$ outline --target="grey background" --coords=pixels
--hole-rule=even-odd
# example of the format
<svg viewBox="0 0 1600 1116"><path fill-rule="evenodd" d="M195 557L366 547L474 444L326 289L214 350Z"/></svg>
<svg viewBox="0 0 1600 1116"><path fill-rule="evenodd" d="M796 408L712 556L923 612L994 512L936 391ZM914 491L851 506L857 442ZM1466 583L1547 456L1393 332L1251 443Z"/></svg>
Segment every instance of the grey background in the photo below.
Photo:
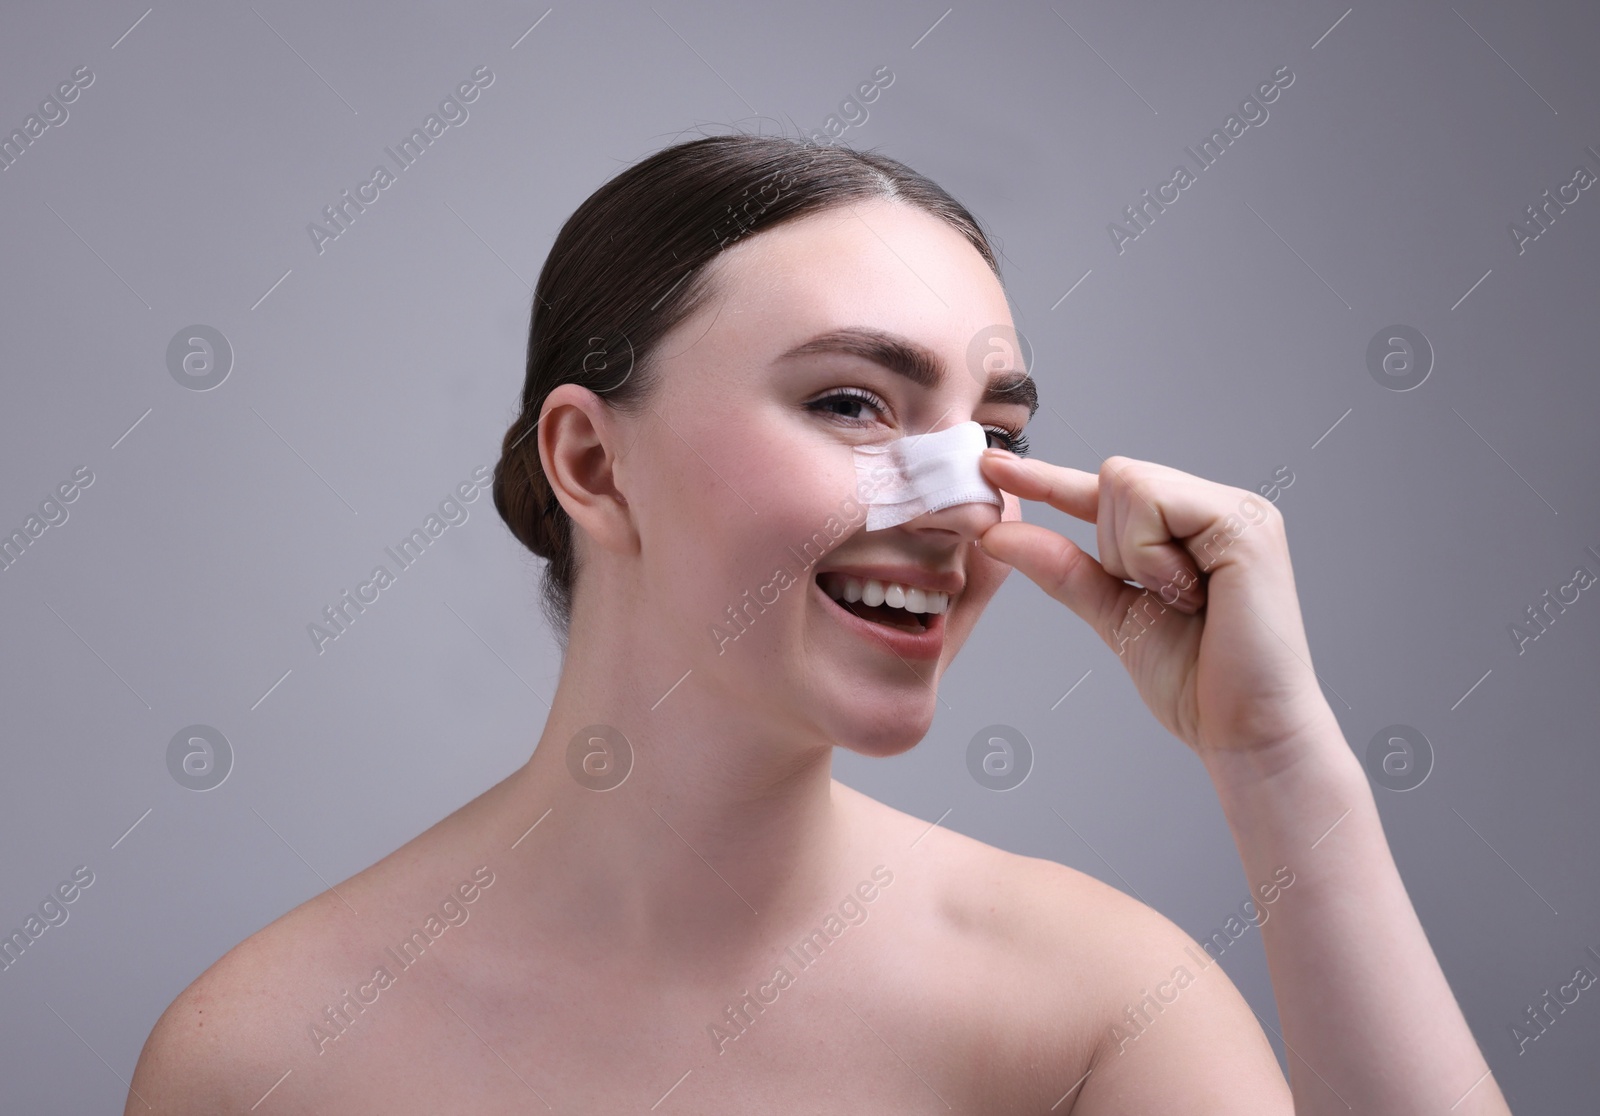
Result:
<svg viewBox="0 0 1600 1116"><path fill-rule="evenodd" d="M81 465L96 479L13 567L1 571L0 929L11 930L80 863L96 881L0 980L0 1110L11 1113L119 1111L141 1044L162 1007L226 949L297 904L376 860L523 763L539 733L559 661L535 602L537 568L482 499L320 656L305 628L480 465L492 465L520 385L530 287L561 221L605 178L662 146L709 131L817 129L881 65L896 79L840 141L902 158L963 199L999 237L1018 325L1032 342L1044 406L1029 431L1040 458L1085 469L1124 453L1253 490L1285 465L1295 482L1280 493L1316 666L1353 749L1396 722L1427 736L1435 766L1414 791L1374 790L1395 855L1435 950L1500 1083L1518 1113L1590 1110L1600 1081L1600 988L1588 992L1519 1056L1508 1025L1600 948L1595 791L1600 589L1590 589L1520 656L1507 627L1582 564L1600 574L1595 422L1600 191L1588 190L1520 255L1507 226L1583 163L1600 172L1600 14L1591 6L1256 4L861 5L593 4L588 5L262 3L11 6L0 41L0 130L13 130L81 64L96 80L0 178L4 352L0 415L0 528L9 533ZM1200 938L1219 928L1249 891L1205 771L1146 711L1111 652L1071 614L1014 574L950 672L927 740L893 761L837 755L839 778L895 806L999 846L1068 863L1138 895ZM305 226L481 64L496 75L470 112L320 255ZM1283 64L1296 79L1228 152L1120 255L1108 227ZM967 774L967 740L995 722L1025 733L1037 758L1024 785L999 794ZM1421 329L1437 355L1423 386L1399 393L1368 373L1368 341L1395 322ZM236 359L220 388L186 391L166 368L168 342L195 322L222 331ZM227 781L199 794L168 774L168 741L197 722L221 730L235 753ZM1283 1055L1258 930L1222 958ZM1094 529L1031 505L1027 515L1092 546Z"/></svg>

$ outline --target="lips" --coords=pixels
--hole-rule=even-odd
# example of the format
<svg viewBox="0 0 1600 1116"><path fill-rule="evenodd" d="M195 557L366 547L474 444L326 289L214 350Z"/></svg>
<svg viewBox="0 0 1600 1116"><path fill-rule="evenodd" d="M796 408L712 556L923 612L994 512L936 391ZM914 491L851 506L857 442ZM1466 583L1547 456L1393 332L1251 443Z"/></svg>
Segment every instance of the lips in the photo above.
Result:
<svg viewBox="0 0 1600 1116"><path fill-rule="evenodd" d="M883 606L869 608L860 604L835 600L813 578L811 590L822 608L838 620L843 627L856 633L880 651L886 650L904 660L937 660L942 654L946 613L924 614L920 620L927 625L909 630L879 622L862 613L883 612ZM911 613L900 611L906 623L918 623Z"/></svg>

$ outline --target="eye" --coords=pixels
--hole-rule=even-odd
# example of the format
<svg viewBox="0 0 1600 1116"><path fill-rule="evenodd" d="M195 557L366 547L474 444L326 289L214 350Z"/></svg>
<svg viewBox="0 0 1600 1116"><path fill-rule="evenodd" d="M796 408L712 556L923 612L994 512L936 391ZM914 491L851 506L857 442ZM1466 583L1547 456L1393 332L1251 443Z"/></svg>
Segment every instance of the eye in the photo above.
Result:
<svg viewBox="0 0 1600 1116"><path fill-rule="evenodd" d="M880 417L890 413L888 406L876 395L864 389L850 387L838 389L806 404L807 409L819 413L828 413L845 420L849 425L860 426L868 425L869 420L861 419L850 413L865 405L878 412Z"/></svg>
<svg viewBox="0 0 1600 1116"><path fill-rule="evenodd" d="M838 389L805 404L807 410L835 415L853 426L866 426L870 421L846 412L858 411L863 405L872 408L882 416L890 413L888 406L875 394L860 388L848 387ZM1005 448L1020 456L1028 455L1030 442L1020 428L992 425L983 427L990 438L999 438L999 448Z"/></svg>
<svg viewBox="0 0 1600 1116"><path fill-rule="evenodd" d="M997 436L1005 443L997 449L1008 449L1019 457L1027 457L1027 434L1009 427L984 427L985 431Z"/></svg>

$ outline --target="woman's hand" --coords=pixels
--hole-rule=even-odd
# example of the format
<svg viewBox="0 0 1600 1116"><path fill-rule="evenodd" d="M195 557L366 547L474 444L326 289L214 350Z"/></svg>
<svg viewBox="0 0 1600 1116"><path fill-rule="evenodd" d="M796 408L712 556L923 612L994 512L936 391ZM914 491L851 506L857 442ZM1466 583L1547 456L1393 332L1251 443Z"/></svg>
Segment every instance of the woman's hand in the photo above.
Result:
<svg viewBox="0 0 1600 1116"><path fill-rule="evenodd" d="M1162 465L1120 457L1108 457L1097 474L987 450L982 465L988 480L1021 498L1041 501L1096 526L1099 562L1054 530L1014 520L996 523L979 540L984 552L1019 570L1088 623L1121 658L1141 696L1160 722L1204 759L1220 753L1265 755L1277 746L1340 731L1313 672L1294 584L1283 518L1275 506L1257 494L1205 480Z"/></svg>

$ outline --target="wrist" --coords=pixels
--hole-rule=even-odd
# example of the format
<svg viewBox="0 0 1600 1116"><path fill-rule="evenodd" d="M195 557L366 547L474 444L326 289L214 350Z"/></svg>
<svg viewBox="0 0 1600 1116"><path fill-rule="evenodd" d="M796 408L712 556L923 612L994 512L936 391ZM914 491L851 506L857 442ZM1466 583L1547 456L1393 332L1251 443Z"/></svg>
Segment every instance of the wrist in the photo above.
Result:
<svg viewBox="0 0 1600 1116"><path fill-rule="evenodd" d="M1366 775L1329 708L1325 715L1304 730L1266 747L1246 750L1214 749L1201 756L1202 762L1225 804L1237 796L1248 795L1259 788L1294 785L1366 783Z"/></svg>
<svg viewBox="0 0 1600 1116"><path fill-rule="evenodd" d="M1369 845L1378 821L1371 785L1362 765L1336 726L1284 740L1269 749L1211 755L1206 762L1223 813L1248 874L1253 878L1284 863L1306 880L1298 893L1304 898L1319 892L1329 878L1328 850L1362 848L1371 853Z"/></svg>

